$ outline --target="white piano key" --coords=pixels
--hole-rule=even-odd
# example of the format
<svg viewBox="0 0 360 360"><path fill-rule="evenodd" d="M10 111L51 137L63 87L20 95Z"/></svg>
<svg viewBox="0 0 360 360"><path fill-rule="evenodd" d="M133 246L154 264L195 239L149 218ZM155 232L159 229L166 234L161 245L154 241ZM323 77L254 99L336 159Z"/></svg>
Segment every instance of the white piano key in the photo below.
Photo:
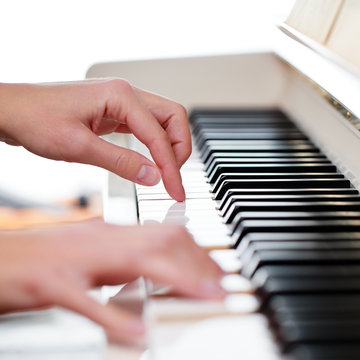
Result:
<svg viewBox="0 0 360 360"><path fill-rule="evenodd" d="M168 193L156 194L146 193L148 194L138 194L138 201L155 200L172 200L172 199ZM210 199L212 198L212 194L208 191L203 191L201 192L195 192L191 193L191 192L186 194L186 200L191 199Z"/></svg>
<svg viewBox="0 0 360 360"><path fill-rule="evenodd" d="M217 224L221 224L222 227L227 226L222 222L222 218L217 214L213 212L206 210L198 210L193 211L187 210L186 212L182 211L178 211L168 212L161 210L156 211L151 209L147 211L143 211L139 218L140 220L149 221L154 220L163 222L164 221L171 221L185 223L191 222L196 224L203 225L207 225L215 223ZM191 212L192 218L188 218L187 214L190 214ZM202 218L207 215L207 218Z"/></svg>
<svg viewBox="0 0 360 360"><path fill-rule="evenodd" d="M197 192L198 190L197 189L205 190L206 189L211 189L211 187L208 183L200 181L188 181L190 182L185 182L183 183L185 191L192 192L194 192L194 188ZM166 194L166 190L164 186L153 185L155 186L151 186L145 187L145 186L137 188L137 192L139 193L156 192L154 191L161 192L165 192Z"/></svg>
<svg viewBox="0 0 360 360"><path fill-rule="evenodd" d="M191 188L187 187L186 189L185 187L185 192L186 196L187 196L194 193L208 193L213 196L211 192L211 188L208 186L195 186L195 185ZM136 191L138 195L154 195L159 194L164 195L168 195L168 192L164 189L154 189L150 188L148 189L144 189Z"/></svg>
<svg viewBox="0 0 360 360"><path fill-rule="evenodd" d="M285 358L278 349L268 328L268 324L264 315L260 314L252 314L248 315L240 315L212 317L196 321L158 322L153 321L149 340L151 348L151 353L146 354L142 360L182 360L186 359L193 360L203 359L220 360L224 359L229 360L284 360Z"/></svg>
<svg viewBox="0 0 360 360"><path fill-rule="evenodd" d="M220 218L216 215L211 214L204 220L203 215L199 216L194 216L190 219L185 216L178 216L176 215L172 216L170 214L164 218L164 216L156 216L155 214L151 214L147 216L140 215L140 222L143 223L159 222L160 223L169 224L186 225L190 232L197 231L216 229L224 229L225 225L222 223ZM227 228L224 233L227 234Z"/></svg>
<svg viewBox="0 0 360 360"><path fill-rule="evenodd" d="M216 205L212 199L189 199L184 202L180 203L173 200L149 201L143 201L138 203L139 209L143 210L152 209L169 209L169 211L175 210L188 209L205 209L203 210L211 209L215 209Z"/></svg>
<svg viewBox="0 0 360 360"><path fill-rule="evenodd" d="M204 224L200 225L201 224L195 224L193 221L192 223L188 223L187 222L186 227L190 233L206 234L207 235L211 236L212 233L214 237L215 236L228 236L228 231L226 227L224 229L224 224L218 223L213 223L208 225Z"/></svg>
<svg viewBox="0 0 360 360"><path fill-rule="evenodd" d="M224 238L229 238L228 242L234 243L233 242L230 237L227 236L226 232L222 229L221 228L215 229L195 229L195 231L191 231L186 225L186 227L195 239L196 238L208 238L210 237L223 239Z"/></svg>
<svg viewBox="0 0 360 360"><path fill-rule="evenodd" d="M184 211L180 205L180 204L184 204L186 210L212 210L216 213L216 206L214 202L210 199L191 199L183 203L178 203L173 200L163 200L154 202L150 201L143 201L138 203L139 209L146 211L151 209L156 210L168 210L169 212L173 212Z"/></svg>
<svg viewBox="0 0 360 360"><path fill-rule="evenodd" d="M163 297L150 299L150 310L158 322L165 321L189 320L202 319L217 316L226 316L240 314L249 314L257 311L259 307L259 303L255 296L247 294L230 294L220 301L201 300L181 298L171 298Z"/></svg>
<svg viewBox="0 0 360 360"><path fill-rule="evenodd" d="M152 220L161 219L160 221L166 221L167 219L171 219L179 217L190 219L198 219L204 217L208 217L206 218L209 222L214 221L222 221L222 218L213 211L207 210L190 210L188 209L184 211L182 210L174 211L176 210L170 212L162 209L150 209L146 211L142 211L142 214L140 215L140 219Z"/></svg>
<svg viewBox="0 0 360 360"><path fill-rule="evenodd" d="M226 236L213 236L206 234L205 235L199 234L193 234L193 237L195 241L199 246L210 249L227 249L232 247L235 243L236 242L230 238L232 237Z"/></svg>
<svg viewBox="0 0 360 360"><path fill-rule="evenodd" d="M204 166L203 162L199 159L196 159L198 160L188 161L182 166L181 171L182 172L188 171L190 169L196 169L203 170L205 166Z"/></svg>
<svg viewBox="0 0 360 360"><path fill-rule="evenodd" d="M139 208L144 216L151 216L151 214L158 215L162 214L163 218L171 216L196 216L198 217L202 215L211 215L211 209L207 209L204 207L200 208L182 209L175 208L169 209L165 207L158 207L160 206L155 207L139 206ZM215 218L217 216L221 221L222 219L219 214L217 214L214 209L212 214Z"/></svg>
<svg viewBox="0 0 360 360"><path fill-rule="evenodd" d="M182 179L190 179L205 180L206 178L206 172L203 170L192 170L190 171L182 172L181 175Z"/></svg>
<svg viewBox="0 0 360 360"><path fill-rule="evenodd" d="M218 250L210 251L209 254L215 261L225 272L234 273L239 273L241 269L241 265L237 251L233 249L228 249L230 250Z"/></svg>
<svg viewBox="0 0 360 360"><path fill-rule="evenodd" d="M187 164L187 165L182 167L181 172L182 175L193 172L203 172L205 169L204 165L199 162L193 162L195 163Z"/></svg>
<svg viewBox="0 0 360 360"><path fill-rule="evenodd" d="M255 290L254 289L251 283L248 279L241 275L237 274L231 274L223 277L222 281L221 279L221 284L224 289L225 290L230 293L251 293Z"/></svg>

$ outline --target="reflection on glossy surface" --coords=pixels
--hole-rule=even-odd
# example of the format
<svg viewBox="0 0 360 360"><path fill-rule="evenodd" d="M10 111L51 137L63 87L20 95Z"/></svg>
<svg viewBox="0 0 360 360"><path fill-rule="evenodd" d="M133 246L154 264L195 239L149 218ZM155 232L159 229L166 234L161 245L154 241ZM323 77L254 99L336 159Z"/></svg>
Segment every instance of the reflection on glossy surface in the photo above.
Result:
<svg viewBox="0 0 360 360"><path fill-rule="evenodd" d="M81 316L66 310L53 308L48 310L18 313L2 316L0 316L0 356L2 360L46 360L50 359L61 360L67 359L86 360L98 360L103 359L106 343L106 339L102 329L89 320Z"/></svg>
<svg viewBox="0 0 360 360"><path fill-rule="evenodd" d="M268 331L266 319L261 315L255 314L255 315L209 318L201 321L183 323L176 322L158 325L153 329L152 334L151 343L155 360L182 360L186 359L237 360L241 359L252 360L258 360L262 359L271 360L279 359L277 350L271 340L272 340Z"/></svg>

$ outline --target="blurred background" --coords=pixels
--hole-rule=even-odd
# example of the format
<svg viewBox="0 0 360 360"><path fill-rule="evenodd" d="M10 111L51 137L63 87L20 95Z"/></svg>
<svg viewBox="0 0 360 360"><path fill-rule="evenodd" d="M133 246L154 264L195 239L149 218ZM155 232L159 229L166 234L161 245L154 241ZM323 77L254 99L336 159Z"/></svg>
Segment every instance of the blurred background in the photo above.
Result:
<svg viewBox="0 0 360 360"><path fill-rule="evenodd" d="M87 69L94 63L108 61L234 53L241 51L261 51L271 48L275 26L286 18L293 4L293 0L225 0L219 1L203 0L46 0L0 0L0 82L45 82L64 81L84 79ZM51 161L37 157L20 148L16 148L0 143L0 192L7 192L26 199L44 202L54 202L62 199L100 191L104 180L104 171L90 166Z"/></svg>

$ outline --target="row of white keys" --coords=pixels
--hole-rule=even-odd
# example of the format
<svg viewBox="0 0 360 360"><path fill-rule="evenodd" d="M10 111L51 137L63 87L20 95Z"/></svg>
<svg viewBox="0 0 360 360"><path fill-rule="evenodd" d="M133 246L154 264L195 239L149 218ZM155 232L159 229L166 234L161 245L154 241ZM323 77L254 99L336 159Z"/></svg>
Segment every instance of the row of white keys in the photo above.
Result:
<svg viewBox="0 0 360 360"><path fill-rule="evenodd" d="M184 225L193 236L197 244L208 249L211 257L227 272L236 275L229 275L224 278L224 287L231 292L223 302L208 302L170 297L150 297L148 302L147 321L150 329L149 334L150 352L144 355L144 360L149 358L153 360L184 359L194 360L201 359L214 360L222 359L233 360L241 358L255 360L277 360L284 359L279 353L268 330L265 316L256 312L259 305L248 280L239 275L241 267L236 251L231 249L232 243L228 229L217 212L216 203L212 198L209 185L206 181L203 165L195 152L182 169L182 177L187 196L185 202L181 203L172 200L161 183L152 188L137 186L139 217L142 224L154 222Z"/></svg>
<svg viewBox="0 0 360 360"><path fill-rule="evenodd" d="M138 205L140 218L140 222L144 224L155 221L161 223L166 223L184 225L193 236L198 245L208 248L227 248L231 246L232 242L228 235L228 231L221 219L215 210L216 203L212 200L212 196L210 192L210 186L206 181L202 163L196 155L192 155L182 168L182 176L183 182L186 192L186 201L181 203L174 201L167 193L162 183L160 183L154 187L137 186Z"/></svg>

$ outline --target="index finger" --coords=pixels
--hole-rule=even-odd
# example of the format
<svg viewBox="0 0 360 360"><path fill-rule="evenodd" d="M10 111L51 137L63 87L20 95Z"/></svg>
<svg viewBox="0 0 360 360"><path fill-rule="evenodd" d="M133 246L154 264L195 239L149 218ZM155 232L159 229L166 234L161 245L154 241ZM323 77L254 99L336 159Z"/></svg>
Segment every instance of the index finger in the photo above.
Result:
<svg viewBox="0 0 360 360"><path fill-rule="evenodd" d="M107 114L121 122L126 120L126 124L132 133L143 143L147 146L155 162L160 170L164 185L170 196L176 200L181 201L185 200L185 193L182 182L178 164L168 135L159 122L147 108L140 102L133 89L130 85L124 82L119 82L118 84L122 87L119 92L123 94L121 98L122 102L120 105L118 96L107 102Z"/></svg>
<svg viewBox="0 0 360 360"><path fill-rule="evenodd" d="M157 95L153 93L147 92L137 88L134 88L135 93L139 99L158 121L166 132L169 138L177 162L180 168L190 156L192 147L191 138L186 109L182 105L163 97Z"/></svg>

